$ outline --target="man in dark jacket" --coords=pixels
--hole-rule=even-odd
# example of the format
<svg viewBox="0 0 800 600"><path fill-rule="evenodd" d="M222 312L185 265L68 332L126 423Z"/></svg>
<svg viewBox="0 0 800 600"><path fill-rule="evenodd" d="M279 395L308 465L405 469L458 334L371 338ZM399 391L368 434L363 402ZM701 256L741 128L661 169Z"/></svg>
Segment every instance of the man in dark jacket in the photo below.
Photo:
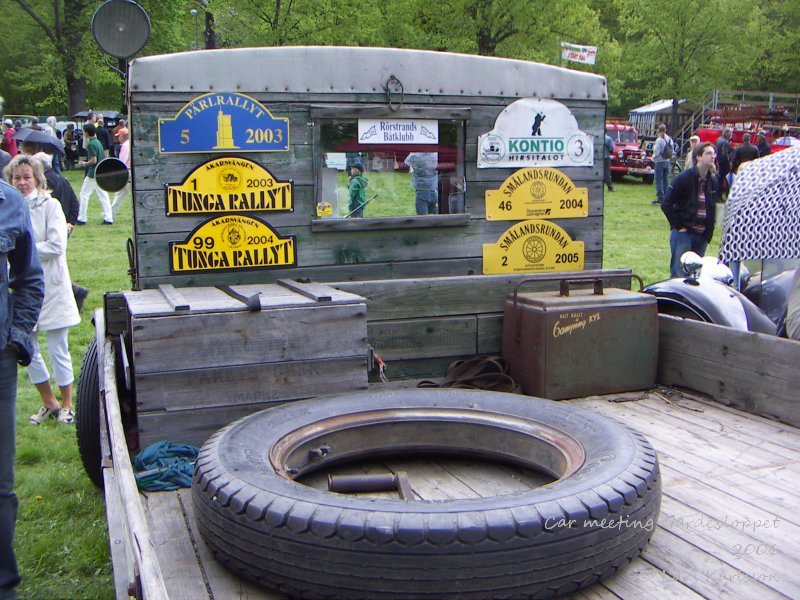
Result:
<svg viewBox="0 0 800 600"><path fill-rule="evenodd" d="M734 174L738 173L739 167L746 162L759 158L759 149L750 142L751 137L749 133L745 133L743 136L743 143L734 150L731 163L731 170Z"/></svg>
<svg viewBox="0 0 800 600"><path fill-rule="evenodd" d="M770 144L766 141L766 134L764 131L760 131L757 135L757 142L756 146L759 152L759 158L770 154L771 150Z"/></svg>
<svg viewBox="0 0 800 600"><path fill-rule="evenodd" d="M691 250L703 257L714 231L716 202L720 199L719 183L712 169L716 158L716 153L713 144L706 142L697 146L692 153L696 165L677 175L668 189L661 207L671 227L670 238L671 259L670 270L673 278L682 276L681 257L684 253Z"/></svg>
<svg viewBox="0 0 800 600"><path fill-rule="evenodd" d="M732 129L729 127L725 127L721 136L715 141L715 150L717 157L717 170L722 192L725 196L729 190L727 179L727 175L731 172L730 163L732 152L730 141L732 137Z"/></svg>

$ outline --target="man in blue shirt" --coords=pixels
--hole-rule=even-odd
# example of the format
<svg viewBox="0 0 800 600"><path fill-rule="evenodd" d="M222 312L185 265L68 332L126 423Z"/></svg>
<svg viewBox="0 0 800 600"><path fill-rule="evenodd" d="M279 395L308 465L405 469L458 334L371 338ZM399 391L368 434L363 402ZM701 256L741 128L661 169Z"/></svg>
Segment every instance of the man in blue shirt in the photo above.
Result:
<svg viewBox="0 0 800 600"><path fill-rule="evenodd" d="M17 364L27 365L31 362L32 346L31 332L37 322L44 295L44 283L31 225L29 210L20 193L5 182L0 180L0 275L4 280L0 286L0 600L16 597L14 589L20 580L12 547L18 502L13 490L14 474Z"/></svg>

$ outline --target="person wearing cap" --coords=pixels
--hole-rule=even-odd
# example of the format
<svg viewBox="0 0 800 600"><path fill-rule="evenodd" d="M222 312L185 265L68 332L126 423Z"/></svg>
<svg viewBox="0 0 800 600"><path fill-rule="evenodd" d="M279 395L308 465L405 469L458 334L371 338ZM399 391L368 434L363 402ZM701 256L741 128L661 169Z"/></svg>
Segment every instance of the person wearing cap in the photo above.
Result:
<svg viewBox="0 0 800 600"><path fill-rule="evenodd" d="M690 147L685 158L684 170L691 168L694 164L693 150L695 149L700 142L700 138L696 135L692 135L689 139Z"/></svg>
<svg viewBox="0 0 800 600"><path fill-rule="evenodd" d="M0 141L0 148L12 156L12 158L18 154L19 152L16 139L13 137L16 133L13 123L11 119L5 119L2 124L3 135Z"/></svg>
<svg viewBox="0 0 800 600"><path fill-rule="evenodd" d="M757 135L757 142L756 146L759 152L759 157L768 156L771 152L771 148L769 144L766 139L766 133L763 131L759 131Z"/></svg>
<svg viewBox="0 0 800 600"><path fill-rule="evenodd" d="M112 131L112 152L111 156L118 157L120 156L120 149L122 142L119 138L119 133L122 128L127 129L127 123L125 119L119 119L116 125Z"/></svg>
<svg viewBox="0 0 800 600"><path fill-rule="evenodd" d="M367 203L366 198L366 189L368 186L368 179L363 176L364 168L362 162L356 162L350 166L351 173L348 187L349 191L349 212L351 217L355 218L359 218L363 217L364 207Z"/></svg>
<svg viewBox="0 0 800 600"><path fill-rule="evenodd" d="M130 170L131 166L130 161L130 147L129 130L124 127L117 130L117 135L120 142L119 153L118 157L121 162L124 163L128 171L129 180L121 190L115 192L112 202L112 213L115 219L123 201L127 197L130 192Z"/></svg>

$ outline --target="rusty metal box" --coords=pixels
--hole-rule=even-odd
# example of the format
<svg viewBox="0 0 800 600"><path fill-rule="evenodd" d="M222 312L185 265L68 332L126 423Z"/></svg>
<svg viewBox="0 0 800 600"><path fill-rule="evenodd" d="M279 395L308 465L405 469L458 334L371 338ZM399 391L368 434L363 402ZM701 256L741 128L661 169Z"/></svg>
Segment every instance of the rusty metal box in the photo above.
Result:
<svg viewBox="0 0 800 600"><path fill-rule="evenodd" d="M521 386L524 393L554 400L648 388L655 384L658 347L658 318L655 298L651 295L614 288L602 289L596 282L595 289L569 291L569 286L562 285L561 291L521 293L518 286L506 300L503 327L503 356L509 362L510 373Z"/></svg>

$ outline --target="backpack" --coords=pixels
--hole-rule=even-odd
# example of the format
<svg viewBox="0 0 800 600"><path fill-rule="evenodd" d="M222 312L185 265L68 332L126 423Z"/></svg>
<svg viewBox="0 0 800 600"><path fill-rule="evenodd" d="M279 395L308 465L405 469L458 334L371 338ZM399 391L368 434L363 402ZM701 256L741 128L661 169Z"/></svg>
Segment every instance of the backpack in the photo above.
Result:
<svg viewBox="0 0 800 600"><path fill-rule="evenodd" d="M673 151L674 151L672 139L668 135L665 138L665 145L661 153L661 158L669 160L673 157Z"/></svg>

